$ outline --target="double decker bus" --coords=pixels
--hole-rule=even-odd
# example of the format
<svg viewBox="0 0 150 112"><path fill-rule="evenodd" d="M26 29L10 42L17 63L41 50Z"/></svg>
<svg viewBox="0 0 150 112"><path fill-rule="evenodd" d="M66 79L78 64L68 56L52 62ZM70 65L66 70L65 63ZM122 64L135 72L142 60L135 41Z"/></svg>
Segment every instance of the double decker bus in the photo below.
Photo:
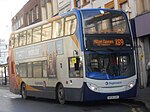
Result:
<svg viewBox="0 0 150 112"><path fill-rule="evenodd" d="M10 42L9 49L9 65L10 87L10 91L16 94L20 94L24 100L29 96L40 97L45 98L56 99L59 103L63 104L67 101L93 101L100 100L123 99L137 96L136 95L136 91L137 79L135 59L135 53L132 34L130 28L128 20L126 14L122 11L113 10L109 9L104 9L97 8L93 9L74 9L69 12L41 22L35 24L21 29L12 33L9 42Z"/></svg>

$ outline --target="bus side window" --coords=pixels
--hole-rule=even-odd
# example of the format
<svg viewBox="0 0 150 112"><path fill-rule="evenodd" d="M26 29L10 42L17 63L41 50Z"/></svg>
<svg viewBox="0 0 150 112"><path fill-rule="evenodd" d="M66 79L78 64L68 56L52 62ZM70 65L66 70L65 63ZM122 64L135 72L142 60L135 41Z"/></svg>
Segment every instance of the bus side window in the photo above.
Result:
<svg viewBox="0 0 150 112"><path fill-rule="evenodd" d="M33 43L40 42L41 40L41 26L34 28L33 31Z"/></svg>
<svg viewBox="0 0 150 112"><path fill-rule="evenodd" d="M60 37L64 35L64 19L63 18L58 20L57 20L53 22L53 34L52 38L55 38Z"/></svg>
<svg viewBox="0 0 150 112"><path fill-rule="evenodd" d="M16 75L19 75L19 64L16 64Z"/></svg>
<svg viewBox="0 0 150 112"><path fill-rule="evenodd" d="M83 76L83 72L82 59L81 57L70 57L69 60L69 77L75 78L78 77L82 77Z"/></svg>
<svg viewBox="0 0 150 112"><path fill-rule="evenodd" d="M19 36L19 46L27 45L26 44L26 31L22 32L21 32Z"/></svg>
<svg viewBox="0 0 150 112"><path fill-rule="evenodd" d="M52 23L48 23L50 24L46 24L42 26L42 41L46 40L51 39L52 35Z"/></svg>
<svg viewBox="0 0 150 112"><path fill-rule="evenodd" d="M27 44L31 44L32 42L32 29L28 29L30 30L27 30Z"/></svg>
<svg viewBox="0 0 150 112"><path fill-rule="evenodd" d="M18 47L19 35L20 34L16 34L15 37L15 47Z"/></svg>
<svg viewBox="0 0 150 112"><path fill-rule="evenodd" d="M65 22L65 35L69 35L74 33L76 29L77 25L77 20L75 15L71 15L73 16L66 17Z"/></svg>

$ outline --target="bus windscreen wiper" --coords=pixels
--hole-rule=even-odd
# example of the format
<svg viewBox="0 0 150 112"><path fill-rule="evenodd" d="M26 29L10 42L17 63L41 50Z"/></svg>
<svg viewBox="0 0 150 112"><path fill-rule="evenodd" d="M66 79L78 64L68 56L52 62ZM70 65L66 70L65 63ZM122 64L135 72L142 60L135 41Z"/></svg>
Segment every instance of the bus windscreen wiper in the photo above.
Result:
<svg viewBox="0 0 150 112"><path fill-rule="evenodd" d="M89 51L98 53L98 51L91 49L86 49L86 51Z"/></svg>

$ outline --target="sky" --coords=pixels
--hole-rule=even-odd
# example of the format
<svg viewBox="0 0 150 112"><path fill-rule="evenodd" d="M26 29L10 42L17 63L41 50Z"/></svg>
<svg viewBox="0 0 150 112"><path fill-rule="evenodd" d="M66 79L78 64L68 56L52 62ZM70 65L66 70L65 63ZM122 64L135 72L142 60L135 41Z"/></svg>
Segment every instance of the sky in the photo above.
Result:
<svg viewBox="0 0 150 112"><path fill-rule="evenodd" d="M20 11L20 9L30 0L0 0L0 39L6 39L4 40L8 41L11 31L11 22L12 16L13 18L16 14L16 13Z"/></svg>

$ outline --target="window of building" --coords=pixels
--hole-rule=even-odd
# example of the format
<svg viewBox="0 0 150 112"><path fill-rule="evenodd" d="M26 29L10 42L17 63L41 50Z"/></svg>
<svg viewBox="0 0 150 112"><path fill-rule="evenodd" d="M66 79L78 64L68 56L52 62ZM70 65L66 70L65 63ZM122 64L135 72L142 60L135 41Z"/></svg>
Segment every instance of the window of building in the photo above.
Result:
<svg viewBox="0 0 150 112"><path fill-rule="evenodd" d="M41 26L39 27L37 27L33 29L33 43L40 42L41 40Z"/></svg>
<svg viewBox="0 0 150 112"><path fill-rule="evenodd" d="M28 12L26 15L27 25L31 24L30 23L30 17Z"/></svg>
<svg viewBox="0 0 150 112"><path fill-rule="evenodd" d="M66 16L65 23L65 35L69 35L74 33L76 29L77 24L77 20L75 15L67 17Z"/></svg>
<svg viewBox="0 0 150 112"><path fill-rule="evenodd" d="M57 15L58 13L58 0L53 0L52 5L53 3L52 7L53 5L53 15Z"/></svg>
<svg viewBox="0 0 150 112"><path fill-rule="evenodd" d="M33 24L34 20L34 10L32 8L31 13L31 21Z"/></svg>
<svg viewBox="0 0 150 112"><path fill-rule="evenodd" d="M125 2L120 4L120 9L124 11L127 11L128 9L128 2Z"/></svg>
<svg viewBox="0 0 150 112"><path fill-rule="evenodd" d="M19 20L17 20L16 25L17 30L19 27Z"/></svg>
<svg viewBox="0 0 150 112"><path fill-rule="evenodd" d="M150 11L150 0L144 0L144 11L146 12Z"/></svg>
<svg viewBox="0 0 150 112"><path fill-rule="evenodd" d="M80 8L84 6L89 4L89 3L92 4L94 4L92 2L96 0L74 0L74 6ZM90 3L90 2L91 2L92 3Z"/></svg>
<svg viewBox="0 0 150 112"><path fill-rule="evenodd" d="M40 18L39 17L39 12L38 5L35 6L36 15L36 19Z"/></svg>
<svg viewBox="0 0 150 112"><path fill-rule="evenodd" d="M54 34L53 32L53 38L59 37L63 36L64 30L64 19L60 19L53 22L53 30Z"/></svg>
<svg viewBox="0 0 150 112"><path fill-rule="evenodd" d="M112 9L114 9L114 0L110 2L106 4L105 3L105 8Z"/></svg>
<svg viewBox="0 0 150 112"><path fill-rule="evenodd" d="M31 44L32 42L32 29L28 30L27 31L27 44Z"/></svg>
<svg viewBox="0 0 150 112"><path fill-rule="evenodd" d="M51 2L47 2L47 15L48 19L52 17L52 3Z"/></svg>
<svg viewBox="0 0 150 112"><path fill-rule="evenodd" d="M80 9L81 5L81 0L76 0L76 7L79 7Z"/></svg>
<svg viewBox="0 0 150 112"><path fill-rule="evenodd" d="M23 21L23 16L21 16L21 26L22 26L24 22Z"/></svg>
<svg viewBox="0 0 150 112"><path fill-rule="evenodd" d="M27 45L26 44L26 31L22 32L21 32L19 36L19 46Z"/></svg>
<svg viewBox="0 0 150 112"><path fill-rule="evenodd" d="M47 17L45 16L47 15L46 12L46 8L44 7L42 7L42 20L46 20Z"/></svg>
<svg viewBox="0 0 150 112"><path fill-rule="evenodd" d="M90 4L90 0L84 0L80 1L83 3L81 3L83 7L84 6L88 4L89 2Z"/></svg>
<svg viewBox="0 0 150 112"><path fill-rule="evenodd" d="M19 18L18 23L18 29L21 25L21 18Z"/></svg>
<svg viewBox="0 0 150 112"><path fill-rule="evenodd" d="M41 62L33 62L33 76L38 78L39 76L39 78L42 77L42 69Z"/></svg>
<svg viewBox="0 0 150 112"><path fill-rule="evenodd" d="M52 35L52 23L48 23L50 24L43 25L42 32L42 41L49 39L51 39Z"/></svg>
<svg viewBox="0 0 150 112"><path fill-rule="evenodd" d="M126 12L128 17L129 18L130 18L130 14L129 9L128 0L118 0L118 2L119 6L118 6L120 10L122 10Z"/></svg>

